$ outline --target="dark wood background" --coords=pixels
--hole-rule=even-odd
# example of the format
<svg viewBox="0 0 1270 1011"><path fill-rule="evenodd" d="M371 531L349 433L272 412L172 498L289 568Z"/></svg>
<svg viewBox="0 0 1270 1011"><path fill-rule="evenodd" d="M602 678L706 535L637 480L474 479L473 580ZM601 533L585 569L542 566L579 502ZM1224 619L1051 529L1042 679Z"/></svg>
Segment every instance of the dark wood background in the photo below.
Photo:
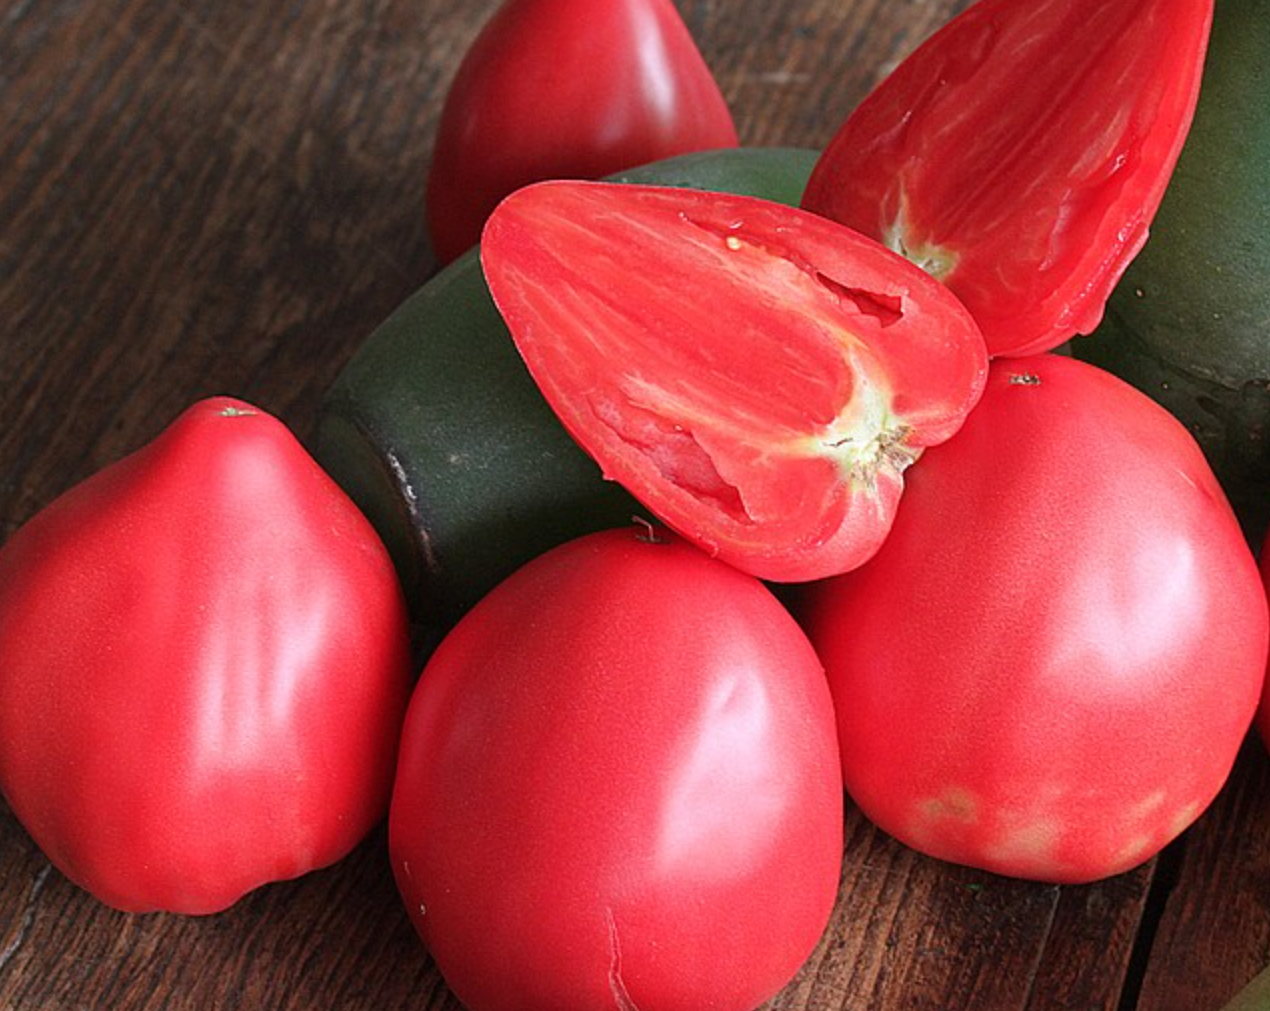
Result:
<svg viewBox="0 0 1270 1011"><path fill-rule="evenodd" d="M0 24L0 535L6 536L59 492L152 437L192 400L218 392L237 395L275 412L306 438L320 395L362 339L434 268L421 215L421 195L437 113L460 54L496 4L487 0L2 0ZM1191 831L1147 866L1099 884L1060 888L999 878L926 859L891 841L850 810L838 911L813 959L770 1008L890 1011L1214 1011L1270 959L1270 762L1251 738L1227 790ZM457 1008L411 930L392 885L381 828L341 864L298 881L267 886L218 916L125 915L103 908L56 873L0 801L0 1007L21 1011L231 1009L373 1011ZM821 146L867 89L918 41L966 4L965 0L680 0L679 6L734 110L744 144Z"/></svg>

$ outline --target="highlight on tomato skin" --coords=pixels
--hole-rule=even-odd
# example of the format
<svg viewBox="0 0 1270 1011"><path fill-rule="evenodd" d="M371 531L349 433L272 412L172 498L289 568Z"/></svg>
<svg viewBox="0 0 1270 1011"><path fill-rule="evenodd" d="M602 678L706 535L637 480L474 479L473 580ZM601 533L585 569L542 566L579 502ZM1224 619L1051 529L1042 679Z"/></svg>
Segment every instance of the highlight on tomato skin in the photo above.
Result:
<svg viewBox="0 0 1270 1011"><path fill-rule="evenodd" d="M499 204L482 234L481 257L492 295L530 372L565 427L611 479L619 481L657 517L708 553L762 578L779 582L805 581L845 571L866 561L886 535L903 488L903 472L929 446L944 441L957 430L983 390L988 356L976 322L944 285L879 243L820 216L759 199L658 187L554 180L523 188Z"/></svg>
<svg viewBox="0 0 1270 1011"><path fill-rule="evenodd" d="M1096 328L1110 292L1145 241L1193 119L1213 14L1212 0L979 0L923 43L851 113L824 151L805 192L803 206L861 230L917 262L951 287L977 318L993 356L1040 353Z"/></svg>

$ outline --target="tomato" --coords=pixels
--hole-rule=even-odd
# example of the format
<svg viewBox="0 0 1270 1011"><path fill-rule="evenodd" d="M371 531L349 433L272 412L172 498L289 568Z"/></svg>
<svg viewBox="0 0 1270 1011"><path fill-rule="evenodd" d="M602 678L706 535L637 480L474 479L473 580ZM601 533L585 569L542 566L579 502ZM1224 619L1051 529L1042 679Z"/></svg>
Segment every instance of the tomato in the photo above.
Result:
<svg viewBox="0 0 1270 1011"><path fill-rule="evenodd" d="M1262 695L1255 718L1255 726L1263 745L1270 748L1270 660L1268 660L1267 679L1263 685ZM1258 567L1264 589L1270 599L1270 532L1266 532L1259 546Z"/></svg>
<svg viewBox="0 0 1270 1011"><path fill-rule="evenodd" d="M427 216L435 252L444 264L476 243L486 217L500 198L527 183L558 177L597 178L652 161L693 151L737 146L737 135L732 116L713 76L671 0L506 0L484 27L461 62L442 107L426 189Z"/></svg>
<svg viewBox="0 0 1270 1011"><path fill-rule="evenodd" d="M994 355L1030 354L1055 348L1074 334L1093 331L1117 280L1144 242L1194 114L1212 14L1212 0L980 0L925 41L851 113L827 147L807 189L803 206L844 222L902 251L947 283L973 312Z"/></svg>
<svg viewBox="0 0 1270 1011"><path fill-rule="evenodd" d="M470 1011L534 1008L586 1011L602 1007L742 1011L763 1002L791 978L819 941L835 901L843 840L843 798L831 701L819 661L802 631L764 585L668 534L617 528L569 541L517 570L471 610L440 644L421 676L407 715L389 821L389 850L404 903L446 981Z"/></svg>
<svg viewBox="0 0 1270 1011"><path fill-rule="evenodd" d="M952 435L981 393L987 362L983 340L972 318L942 284L883 246L825 218L757 198L608 183L555 181L524 188L505 200L492 215L482 238L481 256L492 296L544 397L580 445L652 512L705 551L767 580L795 581L828 576L857 565L874 552L888 530L907 467L924 449Z"/></svg>
<svg viewBox="0 0 1270 1011"><path fill-rule="evenodd" d="M225 908L255 886L331 863L346 854L386 812L399 732L411 685L404 601L387 554L366 520L278 420L242 401L216 397L193 405L147 445L73 487L30 519L0 550L0 788L13 811L55 866L98 898L119 909L209 913Z"/></svg>
<svg viewBox="0 0 1270 1011"><path fill-rule="evenodd" d="M1000 873L1055 882L1088 881L1121 872L1149 858L1200 815L1226 780L1257 705L1267 660L1267 606L1252 553L1199 448L1176 420L1142 393L1100 369L1060 355L995 361L982 399L959 434L915 464L892 534L873 560L854 573L808 587L798 611L825 664L836 703L845 786L863 812L889 833L926 854Z"/></svg>

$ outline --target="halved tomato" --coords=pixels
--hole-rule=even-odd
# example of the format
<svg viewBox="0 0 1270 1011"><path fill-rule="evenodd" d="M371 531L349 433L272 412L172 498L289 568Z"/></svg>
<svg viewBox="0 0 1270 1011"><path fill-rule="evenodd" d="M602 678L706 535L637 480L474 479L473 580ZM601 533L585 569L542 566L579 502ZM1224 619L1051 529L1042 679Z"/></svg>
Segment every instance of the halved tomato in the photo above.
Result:
<svg viewBox="0 0 1270 1011"><path fill-rule="evenodd" d="M781 582L814 579L855 567L872 555L889 529L906 468L928 446L945 440L957 430L983 390L988 362L983 339L971 315L941 283L880 244L819 216L759 199L660 187L555 180L521 189L496 208L483 234L481 255L492 295L541 391L578 443L660 519L708 552L762 578Z"/></svg>
<svg viewBox="0 0 1270 1011"><path fill-rule="evenodd" d="M1042 352L1097 326L1110 291L1144 242L1191 123L1212 19L1212 0L980 0L921 45L850 114L821 157L804 197L804 206L861 230L920 263L950 286L975 315L994 356Z"/></svg>

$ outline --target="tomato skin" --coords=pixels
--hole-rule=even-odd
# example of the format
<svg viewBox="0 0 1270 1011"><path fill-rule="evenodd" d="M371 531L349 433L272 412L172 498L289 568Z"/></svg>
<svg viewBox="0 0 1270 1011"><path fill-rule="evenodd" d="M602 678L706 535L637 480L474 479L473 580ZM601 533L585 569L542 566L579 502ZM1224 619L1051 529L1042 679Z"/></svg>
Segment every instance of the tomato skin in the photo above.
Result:
<svg viewBox="0 0 1270 1011"><path fill-rule="evenodd" d="M70 489L39 512L0 549L0 788L18 818L57 868L111 907L130 911L217 912L262 883L299 875L344 856L386 812L399 730L411 683L405 605L389 558L366 520L278 420L242 401L215 397L190 406L152 442Z"/></svg>
<svg viewBox="0 0 1270 1011"><path fill-rule="evenodd" d="M814 214L753 197L601 182L549 181L521 189L498 205L483 234L480 254L491 293L531 374L565 427L602 468L668 525L709 553L763 579L790 583L842 573L866 560L884 538L903 488L903 472L924 450L953 434L982 391L988 361L983 338L969 313L946 289L922 270L863 235Z"/></svg>
<svg viewBox="0 0 1270 1011"><path fill-rule="evenodd" d="M827 146L805 194L803 206L860 229L923 263L953 289L979 321L993 355L1028 355L1053 349L1074 335L1093 332L1119 277L1144 243L1194 115L1213 11L1212 0L978 0L919 47L852 112Z"/></svg>
<svg viewBox="0 0 1270 1011"><path fill-rule="evenodd" d="M461 62L442 109L426 189L426 210L436 256L445 264L476 244L486 217L500 199L524 184L550 178L598 178L655 160L706 149L736 147L738 140L732 116L715 80L671 0L506 0L484 27Z"/></svg>
<svg viewBox="0 0 1270 1011"><path fill-rule="evenodd" d="M1267 678L1264 683L1254 722L1257 733L1264 746L1270 749L1270 659L1268 659ZM1258 569L1264 589L1270 599L1270 533L1266 533L1261 543L1258 558Z"/></svg>
<svg viewBox="0 0 1270 1011"><path fill-rule="evenodd" d="M1226 779L1252 720L1267 664L1267 607L1252 554L1201 452L1180 424L1137 390L1093 366L1057 355L995 362L983 397L960 433L917 463L890 538L870 563L849 575L808 588L799 613L825 664L836 702L846 789L867 815L892 835L930 855L1009 875L1059 882L1088 881L1118 873L1148 859L1203 811Z"/></svg>
<svg viewBox="0 0 1270 1011"><path fill-rule="evenodd" d="M491 592L446 637L425 668L407 715L389 823L391 861L407 910L450 986L471 1011L637 1007L645 1011L753 1008L784 985L808 956L828 922L840 873L843 801L831 702L819 661L792 617L759 582L667 535L621 529L583 536L532 561Z"/></svg>

